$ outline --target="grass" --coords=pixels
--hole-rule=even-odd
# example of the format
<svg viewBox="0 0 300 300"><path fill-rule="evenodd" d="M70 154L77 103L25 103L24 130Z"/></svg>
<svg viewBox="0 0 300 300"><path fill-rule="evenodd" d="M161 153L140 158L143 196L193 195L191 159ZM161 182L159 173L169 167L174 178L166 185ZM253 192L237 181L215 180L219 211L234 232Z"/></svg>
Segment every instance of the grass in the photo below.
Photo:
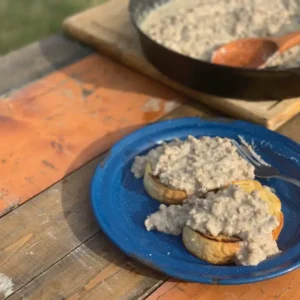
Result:
<svg viewBox="0 0 300 300"><path fill-rule="evenodd" d="M62 21L68 16L93 6L103 3L106 0L0 0L0 55L3 55L11 51L19 48L29 43L33 42L58 31L61 27Z"/></svg>

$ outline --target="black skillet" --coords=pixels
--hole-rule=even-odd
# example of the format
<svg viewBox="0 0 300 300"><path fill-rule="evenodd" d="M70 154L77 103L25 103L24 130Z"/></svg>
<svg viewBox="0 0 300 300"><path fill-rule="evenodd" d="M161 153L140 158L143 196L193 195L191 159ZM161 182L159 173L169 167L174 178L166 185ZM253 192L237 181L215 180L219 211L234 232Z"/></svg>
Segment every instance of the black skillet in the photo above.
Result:
<svg viewBox="0 0 300 300"><path fill-rule="evenodd" d="M160 45L143 33L140 28L140 24L150 10L170 0L130 0L129 9L131 19L138 33L143 51L147 59L162 73L168 77L188 87L202 92L219 96L239 99L260 100L277 100L291 98L300 96L300 68L296 68L283 70L260 70L230 67L218 65L191 58L175 52Z"/></svg>

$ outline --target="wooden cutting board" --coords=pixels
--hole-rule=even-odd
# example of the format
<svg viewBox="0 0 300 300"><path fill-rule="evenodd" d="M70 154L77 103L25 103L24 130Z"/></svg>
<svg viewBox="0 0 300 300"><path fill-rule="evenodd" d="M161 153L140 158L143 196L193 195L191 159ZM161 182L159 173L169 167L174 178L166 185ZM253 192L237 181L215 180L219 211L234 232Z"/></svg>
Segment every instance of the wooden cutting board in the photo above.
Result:
<svg viewBox="0 0 300 300"><path fill-rule="evenodd" d="M194 91L170 80L157 71L145 58L140 47L138 37L129 19L128 8L128 0L110 0L104 4L67 18L62 25L66 32L75 38L87 44L92 46L128 66L144 74L162 82L187 95L220 111L229 116L252 121L265 126L274 130L300 112L300 98L274 101L263 101L255 102L217 97Z"/></svg>

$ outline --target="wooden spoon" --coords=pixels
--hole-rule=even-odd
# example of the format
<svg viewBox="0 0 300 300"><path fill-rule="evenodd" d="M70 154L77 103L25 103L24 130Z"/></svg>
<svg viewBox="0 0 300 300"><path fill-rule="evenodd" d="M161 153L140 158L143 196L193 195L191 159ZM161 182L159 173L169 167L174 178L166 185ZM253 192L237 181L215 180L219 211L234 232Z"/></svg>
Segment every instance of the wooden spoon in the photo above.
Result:
<svg viewBox="0 0 300 300"><path fill-rule="evenodd" d="M212 63L218 64L237 67L258 68L262 66L269 58L277 52L282 53L287 50L299 44L300 44L300 30L277 38L250 38L242 39L235 41L229 43L221 47L214 52L212 59Z"/></svg>

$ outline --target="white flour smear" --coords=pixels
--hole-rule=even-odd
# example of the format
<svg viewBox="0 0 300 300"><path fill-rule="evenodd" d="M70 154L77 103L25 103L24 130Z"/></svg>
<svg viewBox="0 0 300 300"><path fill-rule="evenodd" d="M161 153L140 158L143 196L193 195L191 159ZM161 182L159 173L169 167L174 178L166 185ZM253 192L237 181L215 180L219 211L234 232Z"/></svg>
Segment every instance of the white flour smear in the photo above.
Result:
<svg viewBox="0 0 300 300"><path fill-rule="evenodd" d="M0 295L3 294L5 298L12 294L13 292L13 285L14 285L11 279L4 274L2 273L0 273Z"/></svg>
<svg viewBox="0 0 300 300"><path fill-rule="evenodd" d="M152 98L150 99L144 104L143 109L144 112L155 112L160 110L161 100L156 98Z"/></svg>

